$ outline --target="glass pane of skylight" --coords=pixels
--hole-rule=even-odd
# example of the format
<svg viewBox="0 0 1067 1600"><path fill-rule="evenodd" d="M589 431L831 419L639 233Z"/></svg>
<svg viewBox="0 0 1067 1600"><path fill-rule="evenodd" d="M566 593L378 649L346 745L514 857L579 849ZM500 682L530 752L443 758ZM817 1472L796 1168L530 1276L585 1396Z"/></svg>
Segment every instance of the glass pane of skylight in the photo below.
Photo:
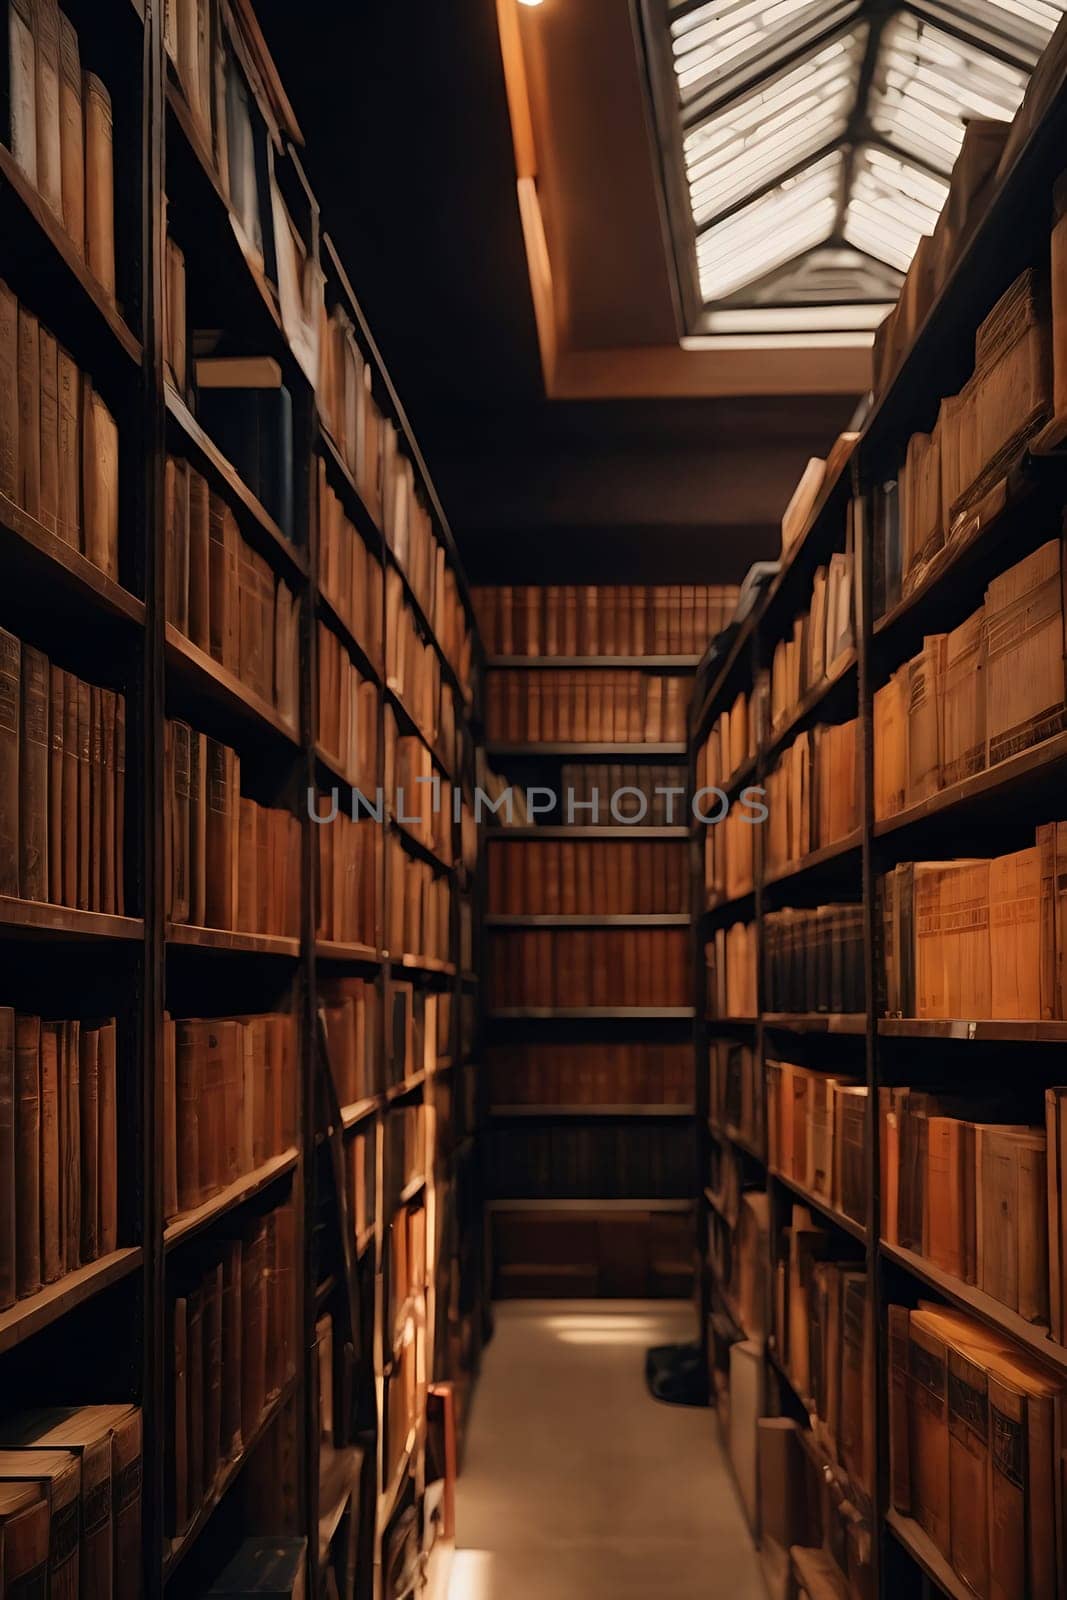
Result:
<svg viewBox="0 0 1067 1600"><path fill-rule="evenodd" d="M707 229L698 241L697 252L701 291L706 301L720 300L827 240L833 229L842 169L842 155L834 152L723 221Z"/></svg>
<svg viewBox="0 0 1067 1600"><path fill-rule="evenodd" d="M868 114L874 130L901 152L910 154L948 175L959 151L966 117L1010 120L1024 95L1028 75L906 11L891 21L884 32Z"/></svg>
<svg viewBox="0 0 1067 1600"><path fill-rule="evenodd" d="M844 133L855 96L855 76L865 43L866 27L838 38L769 83L722 108L684 135L684 153L694 219L698 228L730 206L817 153Z"/></svg>
<svg viewBox="0 0 1067 1600"><path fill-rule="evenodd" d="M899 157L873 146L857 152L851 193L843 231L849 243L903 272L907 270L921 236L934 228L948 192L947 184Z"/></svg>
<svg viewBox="0 0 1067 1600"><path fill-rule="evenodd" d="M952 22L971 36L975 42L999 43L1012 56L1033 65L1058 24L1067 6L1059 0L924 0L924 10L936 19Z"/></svg>
<svg viewBox="0 0 1067 1600"><path fill-rule="evenodd" d="M680 98L683 108L706 91L721 87L726 92L729 81L742 79L751 71L773 63L773 51L801 47L805 40L827 32L854 14L861 0L856 0L757 0L709 0L671 23L671 43Z"/></svg>

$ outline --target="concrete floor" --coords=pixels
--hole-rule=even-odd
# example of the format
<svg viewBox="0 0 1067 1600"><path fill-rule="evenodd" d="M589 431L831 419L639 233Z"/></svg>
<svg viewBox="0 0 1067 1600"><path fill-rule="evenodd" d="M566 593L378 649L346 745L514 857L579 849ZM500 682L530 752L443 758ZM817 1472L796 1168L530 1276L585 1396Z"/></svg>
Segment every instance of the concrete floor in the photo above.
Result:
<svg viewBox="0 0 1067 1600"><path fill-rule="evenodd" d="M650 1398L643 1377L644 1352L648 1345L689 1339L694 1335L694 1312L688 1303L601 1301L513 1302L496 1305L496 1333L487 1351L476 1395L457 1501L457 1540L448 1600L766 1600L759 1568L711 1411L661 1405Z"/></svg>

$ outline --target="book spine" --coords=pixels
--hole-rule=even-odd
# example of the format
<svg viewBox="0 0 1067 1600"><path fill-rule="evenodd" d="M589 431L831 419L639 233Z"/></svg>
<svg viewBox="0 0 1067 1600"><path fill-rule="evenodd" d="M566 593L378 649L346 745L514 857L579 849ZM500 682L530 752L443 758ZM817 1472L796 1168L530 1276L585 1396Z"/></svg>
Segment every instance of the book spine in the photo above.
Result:
<svg viewBox="0 0 1067 1600"><path fill-rule="evenodd" d="M107 295L114 301L116 289L116 265L114 211L114 167L112 105L107 88L95 74L86 71L83 80L84 117L86 259L90 268Z"/></svg>
<svg viewBox="0 0 1067 1600"><path fill-rule="evenodd" d="M19 803L20 799L19 756L21 712L21 643L16 637L0 628L0 895L19 896Z"/></svg>
<svg viewBox="0 0 1067 1600"><path fill-rule="evenodd" d="M76 30L64 14L60 11L60 117L62 210L64 225L78 256L85 259L85 162L82 78L78 37Z"/></svg>
<svg viewBox="0 0 1067 1600"><path fill-rule="evenodd" d="M16 1297L16 1201L17 1195L16 1164L17 1144L15 1040L15 1016L10 1007L0 1007L0 1312L14 1304Z"/></svg>
<svg viewBox="0 0 1067 1600"><path fill-rule="evenodd" d="M83 1028L81 1032L80 1093L81 1167L82 1188L81 1207L81 1253L83 1262L91 1262L99 1256L99 1195L100 1191L99 1148L99 1029Z"/></svg>
<svg viewBox="0 0 1067 1600"><path fill-rule="evenodd" d="M41 1286L40 1168L40 1021L36 1016L17 1016L15 1022L15 1086L16 1272L18 1297L23 1298L36 1292Z"/></svg>
<svg viewBox="0 0 1067 1600"><path fill-rule="evenodd" d="M41 652L23 645L22 669L21 738L19 756L19 891L23 899L47 901L49 888L48 857L49 814L48 804L50 674L48 661Z"/></svg>
<svg viewBox="0 0 1067 1600"><path fill-rule="evenodd" d="M34 33L33 0L10 0L8 8L8 39L10 131L11 150L16 162L33 184L37 183L36 47Z"/></svg>

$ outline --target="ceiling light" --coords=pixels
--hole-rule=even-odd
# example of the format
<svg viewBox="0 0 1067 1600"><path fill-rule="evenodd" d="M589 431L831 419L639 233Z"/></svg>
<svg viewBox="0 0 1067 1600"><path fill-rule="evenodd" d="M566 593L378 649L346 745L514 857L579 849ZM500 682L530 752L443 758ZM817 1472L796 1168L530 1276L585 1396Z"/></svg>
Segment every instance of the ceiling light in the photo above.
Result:
<svg viewBox="0 0 1067 1600"><path fill-rule="evenodd" d="M529 7L538 6L543 3L543 0L519 0L519 3Z"/></svg>

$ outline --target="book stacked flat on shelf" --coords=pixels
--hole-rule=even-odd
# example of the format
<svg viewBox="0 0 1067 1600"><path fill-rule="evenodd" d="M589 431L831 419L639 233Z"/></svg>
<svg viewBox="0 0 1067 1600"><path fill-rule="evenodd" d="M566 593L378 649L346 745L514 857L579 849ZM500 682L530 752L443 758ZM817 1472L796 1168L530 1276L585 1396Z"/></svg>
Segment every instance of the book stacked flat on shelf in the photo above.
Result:
<svg viewBox="0 0 1067 1600"><path fill-rule="evenodd" d="M860 1224L866 1226L866 1088L853 1077L833 1075L780 1061L766 1062L768 1161L773 1169L831 1207Z"/></svg>
<svg viewBox="0 0 1067 1600"><path fill-rule="evenodd" d="M474 588L472 596L485 649L491 654L526 657L696 655L730 622L737 600L738 588L726 585L620 586L586 585L504 585Z"/></svg>
<svg viewBox="0 0 1067 1600"><path fill-rule="evenodd" d="M499 930L490 948L489 983L493 1004L498 1007L574 1008L591 1007L680 1007L688 1004L687 931L681 928L646 928L623 930L570 931L537 929Z"/></svg>
<svg viewBox="0 0 1067 1600"><path fill-rule="evenodd" d="M686 843L682 842L591 840L509 840L504 832L491 843L488 853L488 912L513 915L574 914L617 915L687 912L689 906Z"/></svg>
<svg viewBox="0 0 1067 1600"><path fill-rule="evenodd" d="M120 441L117 423L87 374L83 372L31 310L18 302L6 285L0 281L0 494L114 580L119 578L119 501Z"/></svg>
<svg viewBox="0 0 1067 1600"><path fill-rule="evenodd" d="M647 743L683 741L685 737L689 679L630 670L585 670L521 671L504 669L492 673L487 682L486 711L487 736L492 742L535 743L539 741Z"/></svg>
<svg viewBox="0 0 1067 1600"><path fill-rule="evenodd" d="M78 30L53 0L12 0L8 11L10 138L12 156L68 236L76 255L84 261L109 300L116 295L112 102L108 88L95 73L82 70Z"/></svg>
<svg viewBox="0 0 1067 1600"><path fill-rule="evenodd" d="M768 913L764 920L764 955L765 1009L772 1012L862 1013L866 1008L863 951L863 907L851 904L832 904L810 909L789 909Z"/></svg>
<svg viewBox="0 0 1067 1600"><path fill-rule="evenodd" d="M0 1106L9 1112L0 1123L0 1311L82 1266L117 1250L119 1229L118 1081L116 1021L49 1021L0 1007Z"/></svg>
<svg viewBox="0 0 1067 1600"><path fill-rule="evenodd" d="M0 894L120 916L125 913L126 701L124 694L86 683L48 661L43 653L0 628Z"/></svg>
<svg viewBox="0 0 1067 1600"><path fill-rule="evenodd" d="M221 497L211 492L205 479L184 460L168 456L165 475L165 564L167 621L232 674L264 703L275 708L284 722L295 732L299 718L298 667L300 603L283 580L276 577L269 564L243 539L233 513Z"/></svg>
<svg viewBox="0 0 1067 1600"><path fill-rule="evenodd" d="M292 1015L271 1013L258 1016L166 1019L164 1038L163 1131L164 1145L164 1215L167 1219L196 1208L230 1185L292 1148L296 1127L296 1027Z"/></svg>
<svg viewBox="0 0 1067 1600"><path fill-rule="evenodd" d="M687 1105L693 1098L691 1048L681 1042L574 1042L563 1047L527 1042L505 1048L493 1046L486 1052L493 1102L498 1105L512 1106Z"/></svg>
<svg viewBox="0 0 1067 1600"><path fill-rule="evenodd" d="M299 820L288 811L263 806L240 794L240 758L234 750L178 721L167 721L165 757L165 877L168 918L173 923L263 935L298 936L300 883Z"/></svg>

